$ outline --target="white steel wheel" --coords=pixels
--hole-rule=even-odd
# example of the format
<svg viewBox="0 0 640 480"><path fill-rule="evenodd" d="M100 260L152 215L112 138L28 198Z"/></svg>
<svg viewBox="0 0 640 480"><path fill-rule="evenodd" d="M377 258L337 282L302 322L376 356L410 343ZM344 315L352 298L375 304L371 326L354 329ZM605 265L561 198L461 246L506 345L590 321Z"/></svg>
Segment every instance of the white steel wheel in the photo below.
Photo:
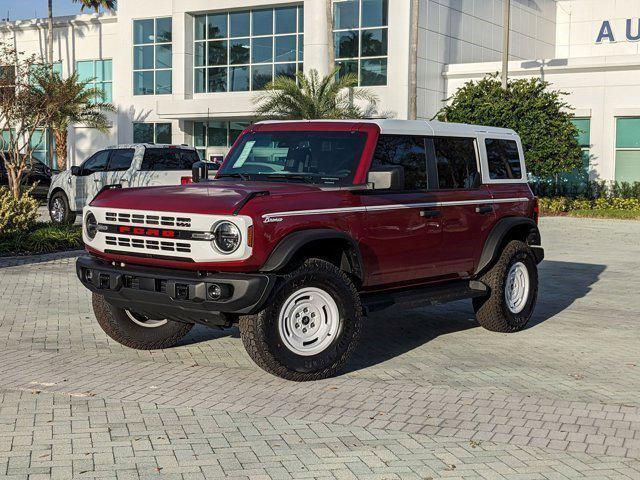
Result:
<svg viewBox="0 0 640 480"><path fill-rule="evenodd" d="M321 289L313 287L307 287L296 291L287 298L279 312L278 325L278 332L285 346L293 353L303 356L311 356L323 352L332 342L336 336L340 325L340 316L338 307L336 302L329 293Z"/></svg>
<svg viewBox="0 0 640 480"><path fill-rule="evenodd" d="M156 328L166 324L167 323L167 319L157 320L151 319L141 314L129 310L125 310L127 317L134 323L142 327L147 328Z"/></svg>
<svg viewBox="0 0 640 480"><path fill-rule="evenodd" d="M523 262L516 262L511 266L507 275L504 291L505 301L510 312L514 314L520 313L525 308L529 296L530 286L530 282L529 273L526 266Z"/></svg>
<svg viewBox="0 0 640 480"><path fill-rule="evenodd" d="M50 211L50 215L53 220L58 223L62 223L64 220L66 207L62 198L56 196L51 203Z"/></svg>

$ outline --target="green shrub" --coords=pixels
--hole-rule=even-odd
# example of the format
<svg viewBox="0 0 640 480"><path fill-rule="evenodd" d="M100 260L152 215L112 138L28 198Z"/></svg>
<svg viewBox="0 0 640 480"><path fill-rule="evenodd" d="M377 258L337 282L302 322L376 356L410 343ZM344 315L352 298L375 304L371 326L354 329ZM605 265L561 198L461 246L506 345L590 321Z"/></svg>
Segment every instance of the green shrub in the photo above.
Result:
<svg viewBox="0 0 640 480"><path fill-rule="evenodd" d="M9 189L5 187L0 187L0 233L15 231L24 231L30 229L36 224L36 220L38 216L38 202L30 196L30 190L25 191L18 199L14 198Z"/></svg>
<svg viewBox="0 0 640 480"><path fill-rule="evenodd" d="M63 251L83 248L81 227L70 225L61 225L50 223L41 223L28 230L7 232L0 234L0 255L17 255L50 253L58 251Z"/></svg>
<svg viewBox="0 0 640 480"><path fill-rule="evenodd" d="M541 212L548 214L554 214L580 211L582 214L590 212L601 212L608 211L631 212L630 218L635 217L634 212L640 215L640 200L635 198L616 198L600 197L593 200L586 198L577 198L573 199L568 197L544 198L539 198L539 205Z"/></svg>

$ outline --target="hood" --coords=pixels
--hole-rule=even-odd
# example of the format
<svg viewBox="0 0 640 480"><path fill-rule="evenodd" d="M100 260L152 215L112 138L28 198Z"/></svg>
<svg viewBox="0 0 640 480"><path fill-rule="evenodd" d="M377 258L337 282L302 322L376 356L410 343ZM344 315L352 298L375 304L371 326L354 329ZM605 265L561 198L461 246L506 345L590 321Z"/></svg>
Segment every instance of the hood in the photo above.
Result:
<svg viewBox="0 0 640 480"><path fill-rule="evenodd" d="M90 203L91 206L141 210L209 214L230 215L243 206L252 196L266 192L270 195L292 195L320 191L319 186L300 184L295 184L280 182L235 182L219 180L208 182L181 186L167 186L121 189L117 188L103 191Z"/></svg>

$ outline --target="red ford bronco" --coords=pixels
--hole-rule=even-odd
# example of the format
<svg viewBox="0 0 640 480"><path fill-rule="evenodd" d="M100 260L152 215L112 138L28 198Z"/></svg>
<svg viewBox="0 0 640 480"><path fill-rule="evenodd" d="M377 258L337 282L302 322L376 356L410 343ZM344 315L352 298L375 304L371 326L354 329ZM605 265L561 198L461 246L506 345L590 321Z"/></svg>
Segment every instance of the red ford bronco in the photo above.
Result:
<svg viewBox="0 0 640 480"><path fill-rule="evenodd" d="M194 185L103 189L83 212L83 234L88 254L77 259L77 276L93 294L93 309L100 325L109 336L128 347L154 350L174 346L196 323L216 327L239 325L242 341L252 359L267 372L292 380L315 380L333 375L342 368L355 348L366 313L397 305L424 305L471 298L478 322L490 331L511 332L521 330L532 315L537 295L537 264L544 258L539 231L537 202L527 183L521 141L514 131L496 128L422 121L382 120L378 121L309 121L257 123L243 132L213 180L208 180L204 164L194 166Z"/></svg>

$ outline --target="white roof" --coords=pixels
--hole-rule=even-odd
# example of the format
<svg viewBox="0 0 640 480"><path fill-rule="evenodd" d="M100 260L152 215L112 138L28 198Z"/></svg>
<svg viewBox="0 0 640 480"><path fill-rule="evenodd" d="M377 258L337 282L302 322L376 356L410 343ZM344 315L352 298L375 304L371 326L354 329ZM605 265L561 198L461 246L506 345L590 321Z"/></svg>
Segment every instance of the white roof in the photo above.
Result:
<svg viewBox="0 0 640 480"><path fill-rule="evenodd" d="M381 133L385 134L430 135L467 136L474 136L479 133L484 133L508 135L516 135L515 131L511 129L476 125L435 121L417 120L379 119L369 120L352 119L354 120L312 120L290 121L267 121L258 123L272 123L305 122L311 123L322 122L351 123L372 123L379 126Z"/></svg>

